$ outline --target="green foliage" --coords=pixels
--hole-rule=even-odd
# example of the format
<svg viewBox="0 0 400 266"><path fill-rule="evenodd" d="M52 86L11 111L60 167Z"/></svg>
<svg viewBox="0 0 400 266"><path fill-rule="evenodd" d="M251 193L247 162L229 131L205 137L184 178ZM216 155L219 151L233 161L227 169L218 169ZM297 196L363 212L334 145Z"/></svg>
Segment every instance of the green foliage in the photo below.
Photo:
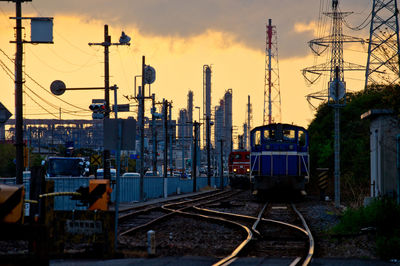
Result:
<svg viewBox="0 0 400 266"><path fill-rule="evenodd" d="M376 200L366 207L361 207L357 209L348 209L343 215L340 222L332 229L332 233L337 234L352 234L359 233L361 229L371 227L375 229L376 235L376 250L378 255L383 259L396 258L400 258L400 254L398 252L400 245L400 207L394 200L385 198L380 200Z"/></svg>
<svg viewBox="0 0 400 266"><path fill-rule="evenodd" d="M41 166L42 162L45 158L46 157L39 155L41 154L34 154L30 152L30 162L29 166L31 167L36 166Z"/></svg>
<svg viewBox="0 0 400 266"><path fill-rule="evenodd" d="M346 97L346 105L340 111L340 142L341 176L343 181L341 185L343 200L360 205L365 194L369 191L370 168L370 148L369 119L361 120L361 115L371 109L393 109L396 113L400 113L400 86L378 87L372 87L365 91L354 93L348 93ZM317 168L329 168L333 174L334 164L334 109L325 102L318 109L314 119L309 126L310 144L311 169L312 173L311 178L317 177L315 170Z"/></svg>
<svg viewBox="0 0 400 266"><path fill-rule="evenodd" d="M0 144L0 177L11 177L15 176L16 171L16 167L13 161L15 158L15 148L13 144L10 144L6 143L4 144Z"/></svg>

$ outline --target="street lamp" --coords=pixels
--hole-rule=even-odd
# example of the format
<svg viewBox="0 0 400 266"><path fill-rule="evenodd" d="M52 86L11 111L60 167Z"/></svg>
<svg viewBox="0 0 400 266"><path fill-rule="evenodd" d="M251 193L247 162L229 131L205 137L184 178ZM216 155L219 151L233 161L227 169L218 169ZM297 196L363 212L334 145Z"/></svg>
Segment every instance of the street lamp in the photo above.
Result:
<svg viewBox="0 0 400 266"><path fill-rule="evenodd" d="M196 110L197 108L199 112L199 118L198 122L200 123L200 107L199 106L195 106Z"/></svg>

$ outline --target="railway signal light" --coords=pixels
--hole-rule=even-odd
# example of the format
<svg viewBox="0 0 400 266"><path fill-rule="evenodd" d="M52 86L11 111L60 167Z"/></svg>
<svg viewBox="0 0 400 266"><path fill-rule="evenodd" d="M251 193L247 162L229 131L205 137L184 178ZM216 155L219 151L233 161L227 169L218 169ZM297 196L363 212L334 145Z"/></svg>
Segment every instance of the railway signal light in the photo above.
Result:
<svg viewBox="0 0 400 266"><path fill-rule="evenodd" d="M103 119L105 115L106 109L105 103L92 103L89 107L89 109L93 111L92 118L95 119Z"/></svg>

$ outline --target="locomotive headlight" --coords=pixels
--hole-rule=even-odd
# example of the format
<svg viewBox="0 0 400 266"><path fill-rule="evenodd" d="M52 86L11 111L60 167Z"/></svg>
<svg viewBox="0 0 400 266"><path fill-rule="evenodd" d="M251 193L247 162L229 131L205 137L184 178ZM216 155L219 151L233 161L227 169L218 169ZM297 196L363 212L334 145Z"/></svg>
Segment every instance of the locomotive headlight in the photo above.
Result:
<svg viewBox="0 0 400 266"><path fill-rule="evenodd" d="M248 172L250 172L250 169L248 168L245 170Z"/></svg>
<svg viewBox="0 0 400 266"><path fill-rule="evenodd" d="M238 169L233 169L234 172L238 171L236 170Z"/></svg>

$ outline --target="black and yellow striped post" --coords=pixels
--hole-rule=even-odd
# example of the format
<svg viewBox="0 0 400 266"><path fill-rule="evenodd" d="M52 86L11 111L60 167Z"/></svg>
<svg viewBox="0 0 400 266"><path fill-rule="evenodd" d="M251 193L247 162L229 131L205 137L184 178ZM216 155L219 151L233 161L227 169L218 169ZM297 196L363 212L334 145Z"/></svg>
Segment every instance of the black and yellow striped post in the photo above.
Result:
<svg viewBox="0 0 400 266"><path fill-rule="evenodd" d="M326 189L328 188L329 180L329 168L317 168L318 174L318 186L320 190L320 199L323 200L325 199Z"/></svg>
<svg viewBox="0 0 400 266"><path fill-rule="evenodd" d="M88 209L91 210L104 210L104 211L108 210L108 206L110 199L110 195L112 191L111 187L110 186L110 180L106 179L93 179L89 181L89 205Z"/></svg>
<svg viewBox="0 0 400 266"><path fill-rule="evenodd" d="M24 219L23 210L24 212L24 206L23 204L25 192L23 185L18 185L12 186L8 185L0 184L0 222L7 223L23 223Z"/></svg>

